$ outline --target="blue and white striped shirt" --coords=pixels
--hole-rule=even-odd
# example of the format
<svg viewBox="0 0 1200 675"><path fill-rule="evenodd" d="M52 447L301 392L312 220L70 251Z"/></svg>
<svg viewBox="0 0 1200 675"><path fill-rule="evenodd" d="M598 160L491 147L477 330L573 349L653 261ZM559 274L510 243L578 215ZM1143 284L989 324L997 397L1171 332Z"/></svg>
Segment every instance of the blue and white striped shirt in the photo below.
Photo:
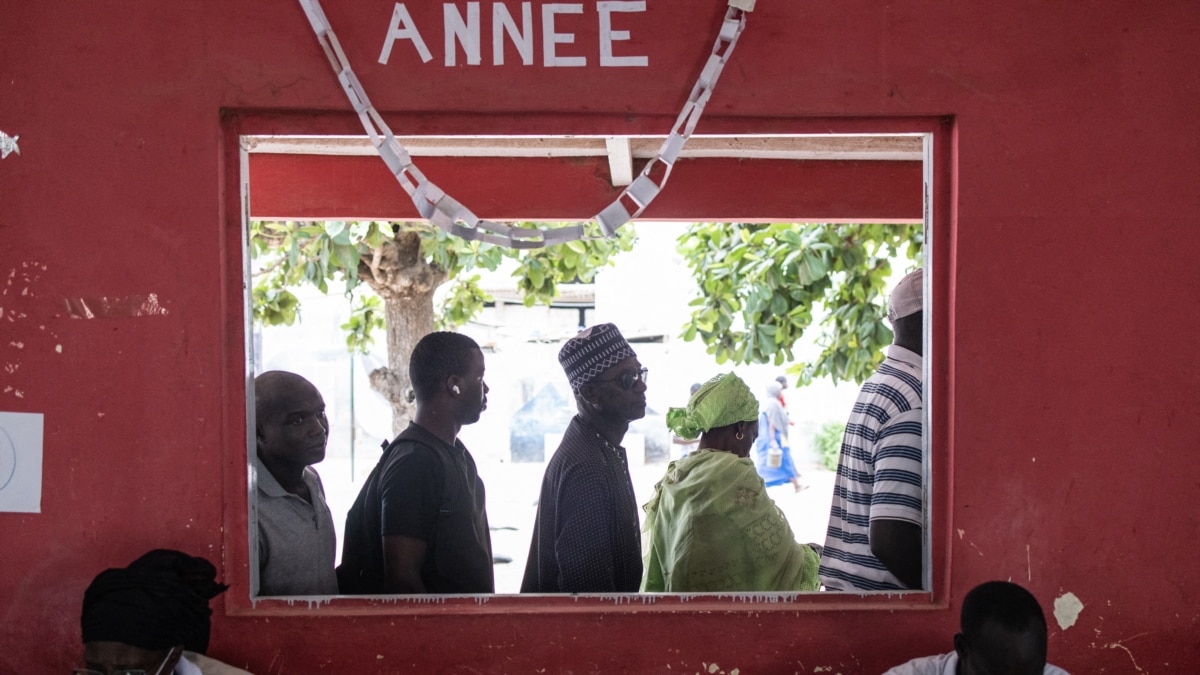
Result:
<svg viewBox="0 0 1200 675"><path fill-rule="evenodd" d="M905 348L892 344L877 372L862 387L844 433L826 538L819 573L825 588L845 590L889 590L906 588L870 551L869 523L876 519L901 520L923 525L922 446L922 357Z"/></svg>

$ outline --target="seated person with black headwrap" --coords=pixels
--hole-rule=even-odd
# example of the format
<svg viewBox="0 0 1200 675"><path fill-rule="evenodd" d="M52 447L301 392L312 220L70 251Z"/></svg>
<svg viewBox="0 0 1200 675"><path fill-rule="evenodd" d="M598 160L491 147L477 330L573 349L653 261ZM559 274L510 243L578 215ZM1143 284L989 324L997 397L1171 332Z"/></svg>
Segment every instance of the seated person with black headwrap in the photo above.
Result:
<svg viewBox="0 0 1200 675"><path fill-rule="evenodd" d="M228 587L215 581L216 570L208 560L171 550L157 549L144 555L125 568L108 569L98 575L85 592L81 618L84 666L75 670L75 675L250 675L245 671L204 656L209 640L211 611L208 602Z"/></svg>
<svg viewBox="0 0 1200 675"><path fill-rule="evenodd" d="M748 456L758 433L758 402L746 384L732 372L714 377L695 391L686 408L670 408L667 414L667 426L680 438L699 438L698 449L684 458L670 463L651 500L645 505L644 569L641 590L652 592L799 591L817 591L819 554L815 545L798 544L785 517L766 492L766 486Z"/></svg>

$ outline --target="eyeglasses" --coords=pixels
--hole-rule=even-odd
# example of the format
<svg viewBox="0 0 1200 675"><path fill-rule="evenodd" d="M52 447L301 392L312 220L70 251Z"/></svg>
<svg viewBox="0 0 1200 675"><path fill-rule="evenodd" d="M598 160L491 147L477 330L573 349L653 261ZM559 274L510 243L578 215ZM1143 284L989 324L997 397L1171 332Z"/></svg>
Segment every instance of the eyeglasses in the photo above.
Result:
<svg viewBox="0 0 1200 675"><path fill-rule="evenodd" d="M648 368L641 368L640 370L630 371L626 371L616 378L602 379L595 380L595 382L606 382L615 381L619 382L622 388L626 390L632 390L638 381L647 384Z"/></svg>
<svg viewBox="0 0 1200 675"><path fill-rule="evenodd" d="M107 673L89 668L76 668L71 671L73 675L149 675L147 670L140 668L131 668L113 670ZM164 659L153 672L153 675L162 675L163 669L176 653L177 647L170 650Z"/></svg>

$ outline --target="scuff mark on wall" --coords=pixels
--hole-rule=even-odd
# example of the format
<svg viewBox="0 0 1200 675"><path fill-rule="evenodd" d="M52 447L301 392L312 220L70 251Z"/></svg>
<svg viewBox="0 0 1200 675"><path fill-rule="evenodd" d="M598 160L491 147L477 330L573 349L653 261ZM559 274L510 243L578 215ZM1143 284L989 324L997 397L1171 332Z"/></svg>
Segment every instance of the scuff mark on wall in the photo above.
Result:
<svg viewBox="0 0 1200 675"><path fill-rule="evenodd" d="M1055 618L1061 629L1066 630L1075 624L1084 606L1077 596L1070 592L1068 592L1055 599L1054 604L1054 612Z"/></svg>
<svg viewBox="0 0 1200 675"><path fill-rule="evenodd" d="M972 78L966 76L956 70L953 71L942 68L932 68L928 71L929 75L939 76L958 86L964 90L972 93L988 101L993 101L996 99L995 95L984 89Z"/></svg>
<svg viewBox="0 0 1200 675"><path fill-rule="evenodd" d="M101 297L89 298L77 297L64 299L69 317L75 319L116 318L132 318L167 315L170 311L159 299L155 292L144 295L117 297Z"/></svg>
<svg viewBox="0 0 1200 675"><path fill-rule="evenodd" d="M1119 649L1125 652L1129 658L1137 672L1145 672L1143 668L1138 664L1134 656L1129 648L1125 646L1124 642L1133 640L1148 634L1149 633L1141 633L1125 639L1104 645L1104 648L1109 649Z"/></svg>

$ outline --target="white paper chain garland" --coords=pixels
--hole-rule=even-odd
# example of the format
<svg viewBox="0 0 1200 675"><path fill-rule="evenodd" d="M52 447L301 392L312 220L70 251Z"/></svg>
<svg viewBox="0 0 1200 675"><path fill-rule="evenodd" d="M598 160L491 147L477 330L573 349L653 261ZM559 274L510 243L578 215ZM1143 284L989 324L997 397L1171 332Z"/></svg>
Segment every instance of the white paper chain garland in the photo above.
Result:
<svg viewBox="0 0 1200 675"><path fill-rule="evenodd" d="M368 99L324 13L318 0L299 0L349 100L372 143L399 183L409 195L421 216L445 231L467 240L477 240L517 249L531 249L587 238L584 224L548 229L518 228L479 218L468 208L447 194L423 174ZM753 9L754 0L727 0L729 4L711 54L669 134L656 154L613 202L594 217L605 237L613 237L621 226L640 215L662 190L683 147L692 134L714 89L717 80L734 49L746 23L746 13ZM662 165L662 175L658 182L650 175Z"/></svg>

